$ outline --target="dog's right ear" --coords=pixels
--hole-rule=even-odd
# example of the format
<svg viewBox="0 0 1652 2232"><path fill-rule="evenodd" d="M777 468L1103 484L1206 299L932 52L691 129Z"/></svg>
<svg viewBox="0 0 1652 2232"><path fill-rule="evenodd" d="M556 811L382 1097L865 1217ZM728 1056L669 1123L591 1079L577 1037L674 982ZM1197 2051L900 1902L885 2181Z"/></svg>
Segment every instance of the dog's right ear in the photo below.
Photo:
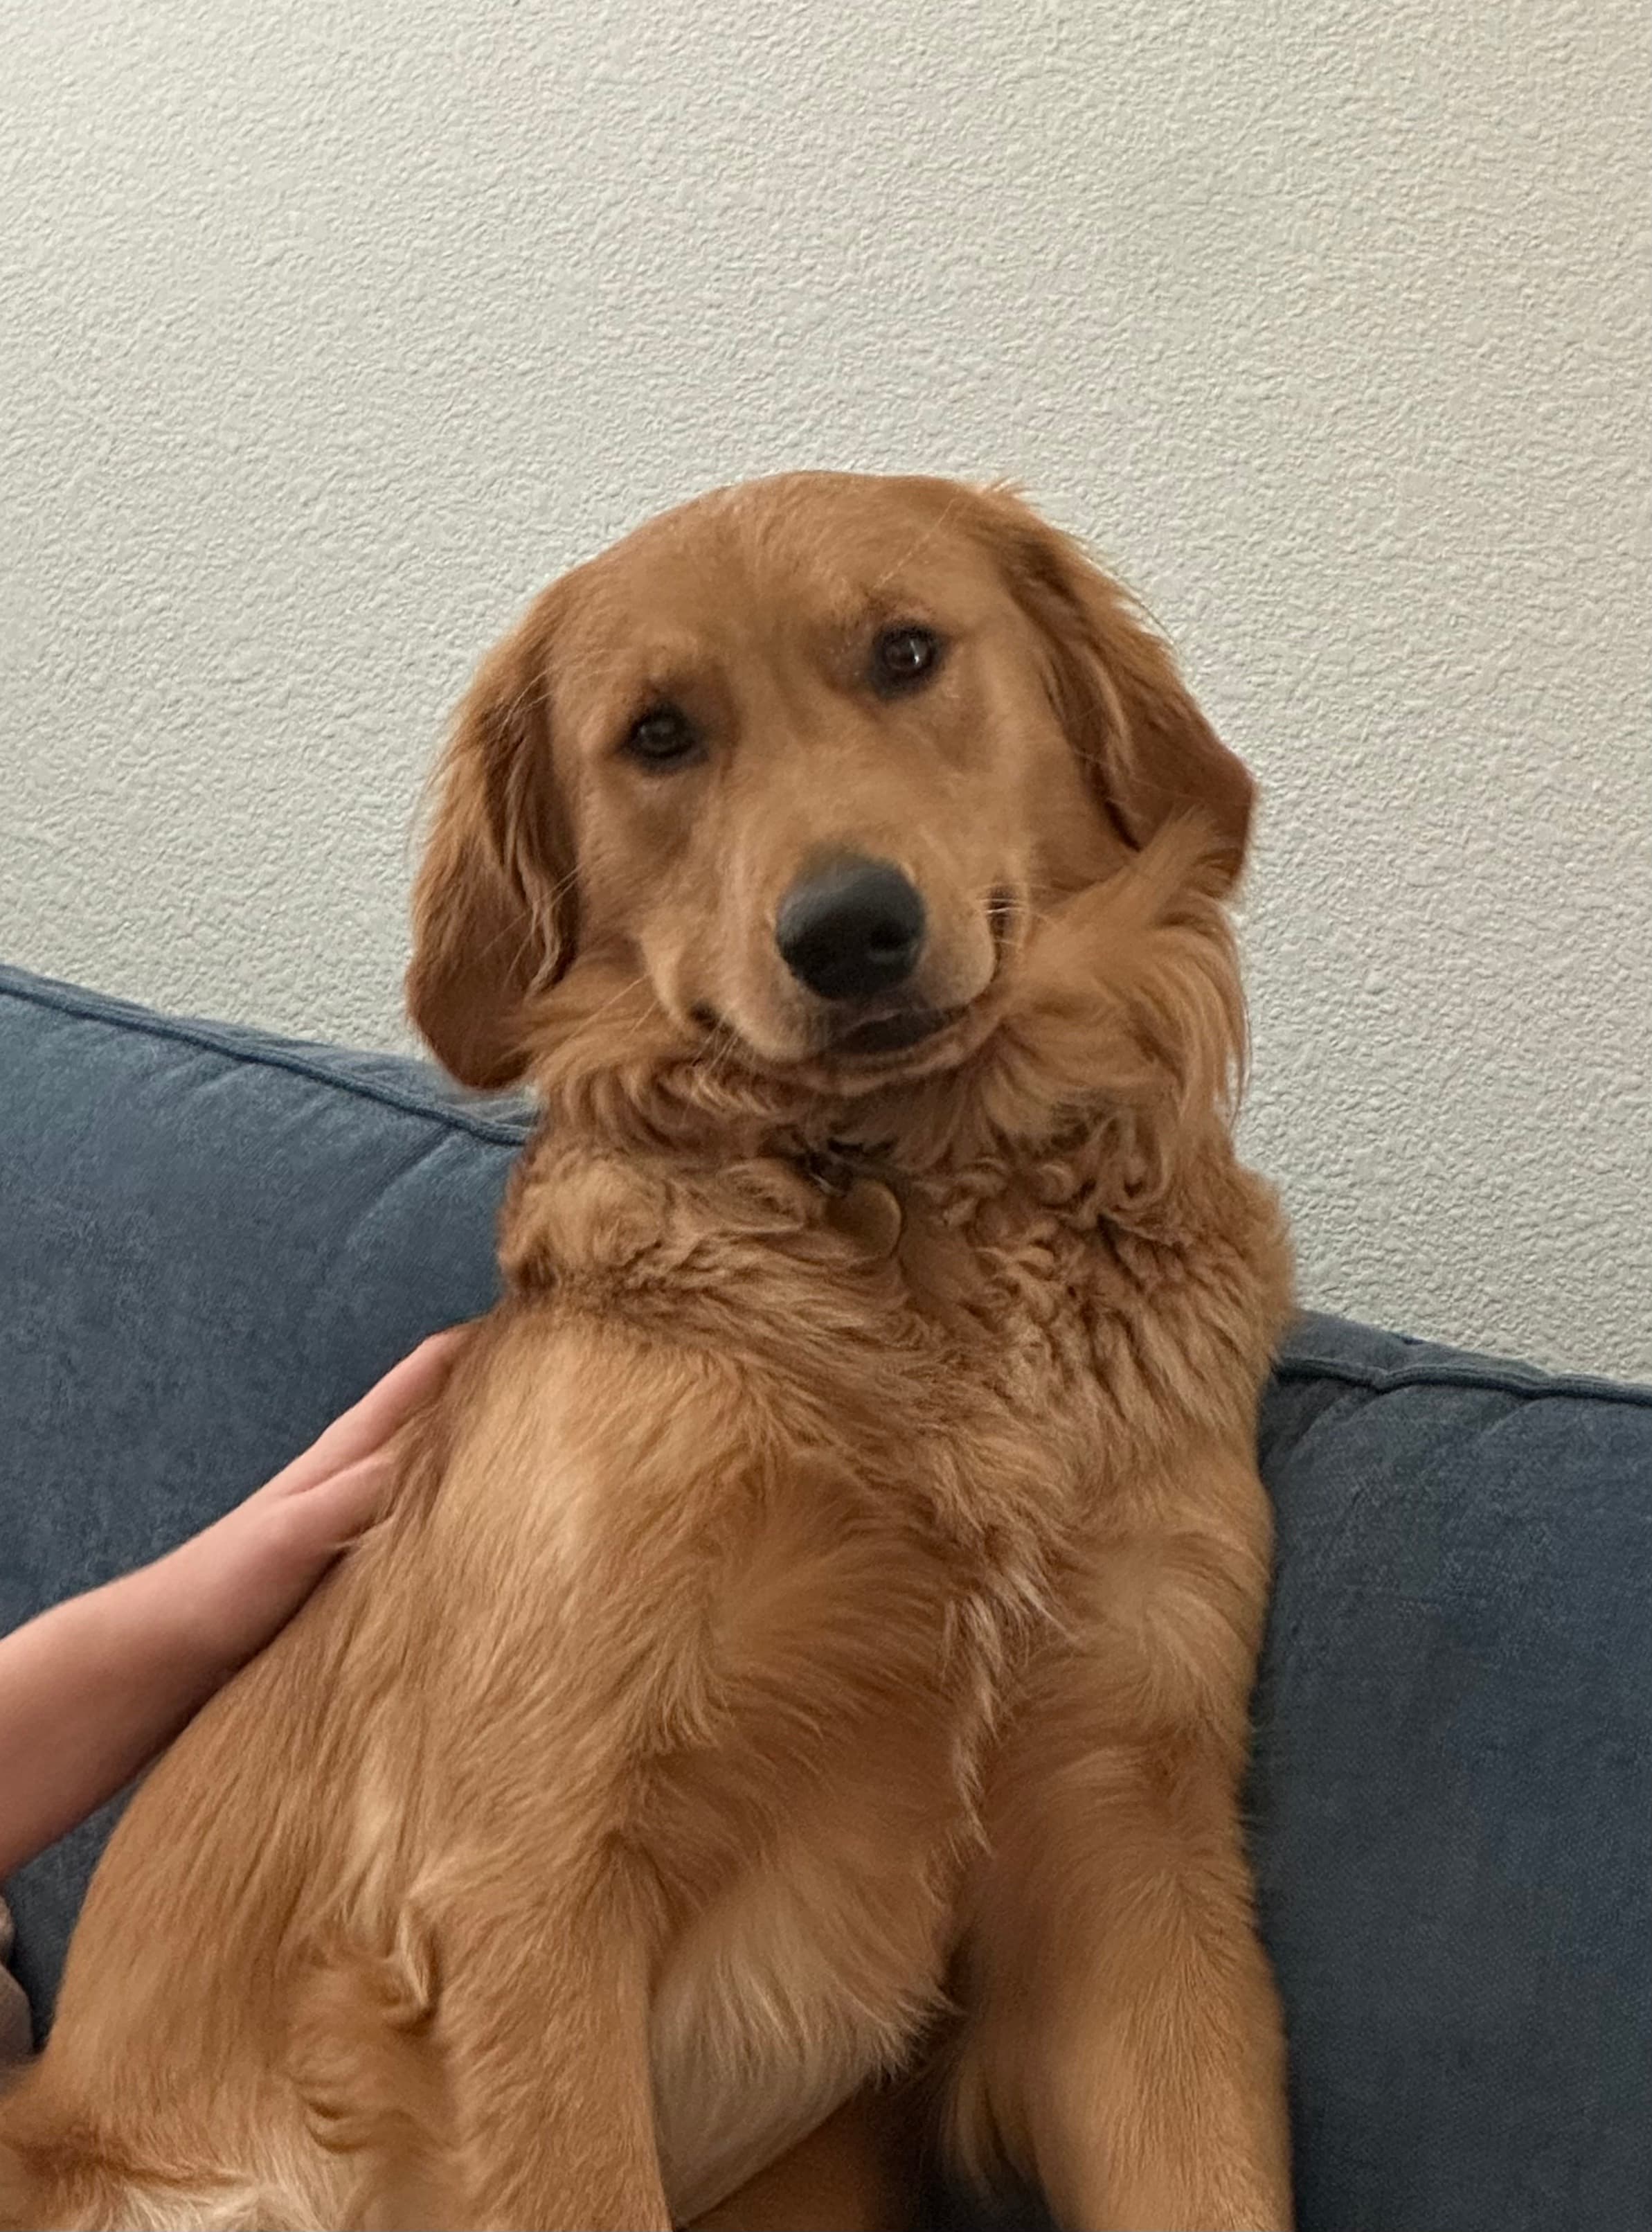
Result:
<svg viewBox="0 0 1652 2232"><path fill-rule="evenodd" d="M445 1067L467 1086L496 1090L520 1081L529 1057L523 1028L528 1004L563 975L573 957L578 927L573 838L553 763L546 696L547 633L542 607L484 660L461 707L438 775L438 795L430 841L413 892L413 952L405 981L410 1016Z"/></svg>

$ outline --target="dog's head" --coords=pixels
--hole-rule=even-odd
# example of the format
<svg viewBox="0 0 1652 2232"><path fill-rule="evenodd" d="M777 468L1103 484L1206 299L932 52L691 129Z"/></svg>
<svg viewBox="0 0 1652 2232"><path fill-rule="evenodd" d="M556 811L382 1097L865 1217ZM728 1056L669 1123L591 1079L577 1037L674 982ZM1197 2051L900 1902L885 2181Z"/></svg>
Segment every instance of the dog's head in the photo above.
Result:
<svg viewBox="0 0 1652 2232"><path fill-rule="evenodd" d="M1208 876L1230 885L1244 859L1252 785L1190 700L1164 645L1121 588L1013 496L934 480L803 473L719 492L658 519L557 582L483 665L462 710L446 762L438 815L416 892L411 1012L441 1060L465 1082L498 1087L528 1074L556 1034L594 1012L574 984L647 1006L677 1046L817 1092L852 1093L964 1061L1013 1011L1028 944L1073 895L1108 882L1170 821L1198 823Z"/></svg>

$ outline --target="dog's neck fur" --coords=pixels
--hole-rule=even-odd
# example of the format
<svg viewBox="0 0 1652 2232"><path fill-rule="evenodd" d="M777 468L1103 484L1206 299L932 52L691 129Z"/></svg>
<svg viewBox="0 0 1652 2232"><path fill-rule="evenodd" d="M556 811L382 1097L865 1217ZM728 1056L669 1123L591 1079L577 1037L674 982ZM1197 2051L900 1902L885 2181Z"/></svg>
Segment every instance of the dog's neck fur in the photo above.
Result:
<svg viewBox="0 0 1652 2232"><path fill-rule="evenodd" d="M1159 1247L1195 1248L1234 1168L1230 1097L1243 1047L1243 1014L1230 931L1220 905L1201 879L1196 845L1172 830L1123 874L1067 903L1048 918L1021 961L1014 997L987 1042L953 1067L900 1080L826 1091L756 1069L738 1051L685 1032L663 1011L644 975L580 966L544 1002L534 1028L541 1052L532 1068L547 1116L513 1195L503 1232L506 1271L526 1286L554 1285L602 1236L610 1260L623 1223L651 1256L663 1200L693 1204L692 1222L779 1241L820 1223L820 1201L868 1177L894 1190L903 1205L959 1234L984 1225L1003 1238L1037 1224L1094 1236L1102 1226ZM578 1172L594 1173L606 1221L575 1217L562 1200ZM630 1192L637 1215L622 1217L618 1199Z"/></svg>

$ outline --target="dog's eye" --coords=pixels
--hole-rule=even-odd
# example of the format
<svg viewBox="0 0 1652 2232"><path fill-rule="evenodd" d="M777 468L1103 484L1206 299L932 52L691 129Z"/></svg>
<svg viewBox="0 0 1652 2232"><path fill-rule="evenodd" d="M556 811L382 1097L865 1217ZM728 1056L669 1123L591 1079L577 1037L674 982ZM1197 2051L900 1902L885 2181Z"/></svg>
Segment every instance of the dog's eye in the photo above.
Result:
<svg viewBox="0 0 1652 2232"><path fill-rule="evenodd" d="M878 634L873 649L873 684L884 693L895 693L917 687L932 675L939 663L942 649L941 638L926 627L910 626L888 629Z"/></svg>
<svg viewBox="0 0 1652 2232"><path fill-rule="evenodd" d="M696 731L678 707L666 703L654 707L638 719L625 736L624 749L629 756L650 768L668 768L701 756L702 744Z"/></svg>

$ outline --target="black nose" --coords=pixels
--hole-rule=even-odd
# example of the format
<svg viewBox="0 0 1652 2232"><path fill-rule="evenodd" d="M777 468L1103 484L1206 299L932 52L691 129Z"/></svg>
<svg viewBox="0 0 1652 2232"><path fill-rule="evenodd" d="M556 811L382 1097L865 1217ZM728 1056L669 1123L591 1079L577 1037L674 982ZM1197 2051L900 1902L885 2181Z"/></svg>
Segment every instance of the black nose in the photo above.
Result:
<svg viewBox="0 0 1652 2232"><path fill-rule="evenodd" d="M832 1002L865 999L895 989L910 976L923 944L926 919L923 899L909 879L891 864L850 856L795 885L781 902L776 922L776 944L790 971L813 992Z"/></svg>

